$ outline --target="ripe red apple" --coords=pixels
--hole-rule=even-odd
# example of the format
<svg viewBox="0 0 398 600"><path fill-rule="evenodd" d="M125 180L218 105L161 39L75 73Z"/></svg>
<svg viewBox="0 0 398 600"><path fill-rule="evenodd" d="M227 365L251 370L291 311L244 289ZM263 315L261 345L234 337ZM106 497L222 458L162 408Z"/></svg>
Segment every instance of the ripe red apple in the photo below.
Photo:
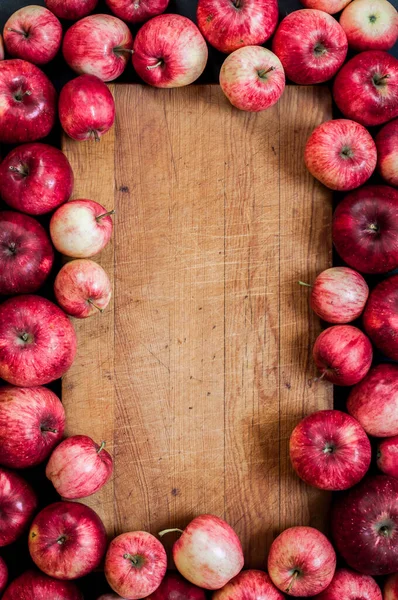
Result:
<svg viewBox="0 0 398 600"><path fill-rule="evenodd" d="M124 21L133 23L137 23L145 21L164 12L169 4L169 0L136 0L133 2L130 0L106 0L106 2L111 11L118 17Z"/></svg>
<svg viewBox="0 0 398 600"><path fill-rule="evenodd" d="M332 530L336 548L350 567L363 574L376 576L393 573L398 570L398 480L384 475L380 475L367 478L335 502L332 514Z"/></svg>
<svg viewBox="0 0 398 600"><path fill-rule="evenodd" d="M63 43L63 55L67 63L76 73L93 75L104 81L112 81L121 75L125 69L132 51L133 43L133 38L127 25L122 21L114 16L103 14L95 14L78 21L66 32Z"/></svg>
<svg viewBox="0 0 398 600"><path fill-rule="evenodd" d="M340 24L346 33L348 41L350 47L358 51L373 50L387 50L393 47L398 38L398 15L394 6L386 0L353 0L344 10L340 17Z"/></svg>
<svg viewBox="0 0 398 600"><path fill-rule="evenodd" d="M137 73L146 83L158 87L165 88L186 86L196 80L202 73L206 65L208 54L206 42L195 24L184 16L172 14L166 14L155 17L143 25L138 32L134 44L134 52L132 57L133 65Z"/></svg>
<svg viewBox="0 0 398 600"><path fill-rule="evenodd" d="M53 244L58 251L67 256L79 258L90 257L100 252L107 244L111 238L113 227L113 223L110 215L115 211L108 211L100 204L91 200L83 199L77 199L69 202L59 207L52 217L50 224L50 232Z"/></svg>
<svg viewBox="0 0 398 600"><path fill-rule="evenodd" d="M313 600L383 600L381 589L373 578L369 576L360 574L350 570L342 568L337 570L331 583L325 591L317 596Z"/></svg>
<svg viewBox="0 0 398 600"><path fill-rule="evenodd" d="M386 581L384 586L383 593L383 600L398 600L398 572L389 576Z"/></svg>
<svg viewBox="0 0 398 600"><path fill-rule="evenodd" d="M344 65L335 78L333 89L333 97L339 109L347 118L352 119L368 127L383 124L398 116L398 95L396 91L398 84L398 59L385 52L372 50L358 54L352 58Z"/></svg>
<svg viewBox="0 0 398 600"><path fill-rule="evenodd" d="M181 537L173 544L173 558L178 571L189 581L199 587L210 590L220 589L242 570L244 563L243 551L239 538L231 527L224 521L216 516L203 514L193 519L183 531L178 529L166 530L159 535L163 535L171 531L181 532Z"/></svg>
<svg viewBox="0 0 398 600"><path fill-rule="evenodd" d="M321 592L328 587L334 575L336 564L336 554L329 540L319 531L311 527L291 527L282 532L274 541L271 546L268 558L268 571L274 585L282 591L293 596L313 596Z"/></svg>
<svg viewBox="0 0 398 600"><path fill-rule="evenodd" d="M29 533L29 550L32 559L41 571L54 578L68 580L79 578L91 572L99 566L104 555L107 543L105 528L97 513L90 508L82 504L64 501L51 504L39 512L33 521Z"/></svg>
<svg viewBox="0 0 398 600"><path fill-rule="evenodd" d="M229 53L244 46L260 45L270 38L276 27L278 20L278 5L276 0L199 0L197 8L197 20L199 28L206 39L211 45L222 52Z"/></svg>
<svg viewBox="0 0 398 600"><path fill-rule="evenodd" d="M335 14L341 11L351 0L301 0L301 4L303 4L306 8L311 9L315 9L323 11L329 14Z"/></svg>
<svg viewBox="0 0 398 600"><path fill-rule="evenodd" d="M121 534L113 539L108 548L105 559L105 576L112 589L118 594L131 600L135 600L149 596L159 587L166 572L167 566L167 556L163 545L152 534L142 531Z"/></svg>
<svg viewBox="0 0 398 600"><path fill-rule="evenodd" d="M98 0L45 0L46 7L54 13L59 18L70 20L78 20L90 14L96 7L98 3Z"/></svg>
<svg viewBox="0 0 398 600"><path fill-rule="evenodd" d="M62 28L61 24L54 14L42 6L34 5L30 5L22 8L13 13L4 26L4 41L7 51L10 55L39 65L46 64L54 58L60 48L62 39Z"/></svg>
<svg viewBox="0 0 398 600"><path fill-rule="evenodd" d="M380 130L375 139L377 150L378 159L377 166L378 171L385 181L391 185L398 187L398 119L396 119L387 124Z"/></svg>
<svg viewBox="0 0 398 600"><path fill-rule="evenodd" d="M398 479L398 435L393 437L387 438L379 442L377 452L377 465L380 470L385 474L393 477Z"/></svg>
<svg viewBox="0 0 398 600"><path fill-rule="evenodd" d="M111 90L98 78L91 75L82 75L68 82L61 91L59 102L59 116L62 127L69 137L78 141L92 140L97 141L112 127L115 119L115 105Z"/></svg>
<svg viewBox="0 0 398 600"><path fill-rule="evenodd" d="M173 572L169 571L165 576L160 585L146 600L206 600L206 593L201 589L185 580L178 572Z"/></svg>
<svg viewBox="0 0 398 600"><path fill-rule="evenodd" d="M37 508L37 499L33 490L24 479L15 473L0 467L0 548L14 542L22 535L29 524Z"/></svg>
<svg viewBox="0 0 398 600"><path fill-rule="evenodd" d="M220 84L224 94L237 109L256 112L264 110L276 103L284 91L285 85L285 77L282 65L278 57L269 50L259 46L246 46L235 51L227 57L222 66L220 74Z"/></svg>
<svg viewBox="0 0 398 600"><path fill-rule="evenodd" d="M41 215L53 210L68 200L72 194L74 179L70 164L66 156L57 148L41 143L32 143L19 146L10 152L0 164L0 196L8 205L17 210L33 215Z"/></svg>
<svg viewBox="0 0 398 600"><path fill-rule="evenodd" d="M290 438L290 456L293 467L300 478L308 484L320 489L335 491L348 489L360 481L368 471L371 460L371 448L369 440L363 428L354 418L338 410L322 410L313 413L304 418L294 429Z"/></svg>
<svg viewBox="0 0 398 600"><path fill-rule="evenodd" d="M327 81L333 77L342 65L346 57L348 45L346 35L341 27L333 17L322 11L311 9L303 9L291 13L284 18L278 27L272 42L272 49L279 58L285 70L286 75L289 79L298 84L315 84Z"/></svg>
<svg viewBox="0 0 398 600"><path fill-rule="evenodd" d="M38 221L29 216L12 211L0 211L0 295L12 295L37 291L43 284L51 272L54 259L54 252L48 234Z"/></svg>
<svg viewBox="0 0 398 600"><path fill-rule="evenodd" d="M369 289L367 283L361 275L352 269L345 267L333 267L321 272L316 278L312 286L311 295L311 308L320 318L330 323L348 323L359 317L363 312L369 293Z"/></svg>
<svg viewBox="0 0 398 600"><path fill-rule="evenodd" d="M48 135L54 126L56 118L56 93L53 85L45 74L36 66L28 62L18 59L0 61L0 143L20 143L34 141Z"/></svg>
<svg viewBox="0 0 398 600"><path fill-rule="evenodd" d="M75 356L77 343L75 331L68 317L56 305L44 298L32 295L14 297L7 300L0 305L0 377L10 384L27 387L43 385L61 377L69 368L73 362Z"/></svg>
<svg viewBox="0 0 398 600"><path fill-rule="evenodd" d="M11 583L1 600L83 600L83 596L74 583L70 582L56 580L36 570L29 570L21 575Z"/></svg>
<svg viewBox="0 0 398 600"><path fill-rule="evenodd" d="M257 570L247 570L242 572L235 577L222 588L213 594L212 600L282 600L286 597L275 587L270 578L265 572Z"/></svg>
<svg viewBox="0 0 398 600"><path fill-rule="evenodd" d="M398 435L398 365L390 364L381 364L371 369L364 379L352 389L347 404L347 410L362 426L369 435L380 437L386 437Z"/></svg>
<svg viewBox="0 0 398 600"><path fill-rule="evenodd" d="M27 468L39 464L47 458L53 448L59 443L63 436L65 425L65 412L62 404L58 397L50 390L43 387L21 388L9 386L0 387L0 464L13 469Z"/></svg>
<svg viewBox="0 0 398 600"><path fill-rule="evenodd" d="M307 142L305 150L305 163L311 174L326 186L334 190L343 191L351 190L364 184L371 175L376 167L377 157L376 147L372 137L364 127L354 121L343 119L335 119L321 124L313 131Z"/></svg>
<svg viewBox="0 0 398 600"><path fill-rule="evenodd" d="M355 384L362 380L369 370L372 362L373 355L372 346L367 336L359 329L350 325L336 325L325 330L319 335L314 345L313 352L314 361L322 377L336 385L345 386L350 386Z"/></svg>
<svg viewBox="0 0 398 600"><path fill-rule="evenodd" d="M79 259L68 262L62 267L57 276L54 283L54 291L58 303L66 313L77 318L85 318L103 311L109 303L112 295L112 286L106 273L100 265L88 259Z"/></svg>
<svg viewBox="0 0 398 600"><path fill-rule="evenodd" d="M6 564L4 560L0 557L0 596L4 591L7 585L8 579L8 569Z"/></svg>
<svg viewBox="0 0 398 600"><path fill-rule="evenodd" d="M363 316L363 322L365 330L375 345L379 349L388 357L394 360L398 360L398 274L379 283L371 292Z"/></svg>

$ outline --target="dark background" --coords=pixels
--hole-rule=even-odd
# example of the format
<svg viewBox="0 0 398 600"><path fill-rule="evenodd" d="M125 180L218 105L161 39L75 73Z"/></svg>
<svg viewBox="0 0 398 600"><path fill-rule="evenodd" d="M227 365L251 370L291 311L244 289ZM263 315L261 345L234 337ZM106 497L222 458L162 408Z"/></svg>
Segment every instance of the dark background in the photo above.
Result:
<svg viewBox="0 0 398 600"><path fill-rule="evenodd" d="M14 578L32 565L28 552L26 535L16 543L3 549L1 555L5 558L10 570L10 579ZM44 506L58 499L51 484L46 480L43 467L37 467L21 474L32 483L39 497L39 505ZM67 66L60 53L51 63L41 68L45 71L59 91L65 83L77 75ZM99 595L105 593L109 590L102 573L94 573L79 581L79 586L83 591L85 600L96 600ZM220 68L225 56L210 46L208 64L198 83L217 83ZM0 0L0 31L2 31L5 23L11 14L20 8L34 3L44 5L44 0ZM170 4L167 12L177 13L185 16L195 21L197 0L170 0ZM279 6L280 20L289 13L303 7L298 0L279 0ZM335 407L344 409L348 389L335 387ZM129 82L136 82L140 81L136 75L130 62L126 70L118 81ZM60 146L60 128L58 124L52 133L46 141L56 146ZM52 299L52 279L40 293ZM105 0L100 0L96 13L110 13L105 4ZM56 381L52 388L60 395L60 383ZM0 149L3 157L11 149L5 146ZM378 279L367 277L368 282L372 287ZM391 51L398 59L398 44ZM73 22L63 22L64 32ZM398 0L389 0L394 6L398 9ZM334 256L334 264L340 264L339 256ZM45 226L48 222L48 217L40 219ZM378 182L378 177L374 176L369 183ZM378 363L382 357L376 353L375 359ZM340 199L340 194L335 194L335 203ZM133 35L138 28L132 27ZM339 116L338 112L335 106L335 116ZM59 263L59 257L58 262L55 266L55 272ZM270 41L265 45L270 48ZM376 129L370 133L376 133Z"/></svg>

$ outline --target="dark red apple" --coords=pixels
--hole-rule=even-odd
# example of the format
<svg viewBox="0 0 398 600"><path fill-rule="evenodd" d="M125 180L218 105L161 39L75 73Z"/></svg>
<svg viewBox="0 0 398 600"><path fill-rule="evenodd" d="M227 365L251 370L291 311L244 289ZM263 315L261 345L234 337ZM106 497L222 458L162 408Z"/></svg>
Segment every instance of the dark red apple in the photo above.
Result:
<svg viewBox="0 0 398 600"><path fill-rule="evenodd" d="M4 560L0 556L0 596L4 591L7 585L8 579L8 569L6 564Z"/></svg>
<svg viewBox="0 0 398 600"><path fill-rule="evenodd" d="M398 191L391 187L382 185L369 185L350 193L337 206L333 219L333 240L336 250L344 261L355 269L364 273L384 273L394 269L398 266Z"/></svg>
<svg viewBox="0 0 398 600"><path fill-rule="evenodd" d="M377 453L377 465L380 470L385 474L393 477L398 479L398 436L388 438L384 439L378 444Z"/></svg>
<svg viewBox="0 0 398 600"><path fill-rule="evenodd" d="M350 570L342 568L337 570L331 583L325 591L315 597L313 600L383 600L381 589L373 578L369 576L360 574Z"/></svg>
<svg viewBox="0 0 398 600"><path fill-rule="evenodd" d="M11 207L22 212L33 215L41 215L53 210L68 200L72 194L74 181L73 172L67 157L57 148L41 143L32 143L19 146L10 152L0 164L0 196Z"/></svg>
<svg viewBox="0 0 398 600"><path fill-rule="evenodd" d="M45 0L46 7L54 13L59 18L70 20L78 20L90 14L96 7L98 3L98 0Z"/></svg>
<svg viewBox="0 0 398 600"><path fill-rule="evenodd" d="M319 335L314 345L313 352L314 360L318 369L323 377L336 385L345 386L350 386L355 384L362 380L369 370L372 362L373 355L372 346L368 338L362 331L355 327L348 325L336 325L325 330Z"/></svg>
<svg viewBox="0 0 398 600"><path fill-rule="evenodd" d="M389 574L398 571L398 480L384 475L380 475L367 478L336 501L332 514L332 530L336 548L350 567L363 574L376 576Z"/></svg>
<svg viewBox="0 0 398 600"><path fill-rule="evenodd" d="M377 168L378 171L384 180L391 185L398 187L398 118L385 125L378 133L375 139L378 157Z"/></svg>
<svg viewBox="0 0 398 600"><path fill-rule="evenodd" d="M91 572L99 566L105 553L107 542L105 528L97 513L90 508L82 504L64 501L52 504L41 510L32 523L29 533L29 549L32 559L42 572L57 579L69 580L81 577Z"/></svg>
<svg viewBox="0 0 398 600"><path fill-rule="evenodd" d="M371 292L363 316L363 322L365 330L378 349L391 359L398 360L398 274L379 283Z"/></svg>
<svg viewBox="0 0 398 600"><path fill-rule="evenodd" d="M6 469L0 468L0 547L5 546L17 540L24 532L27 528L37 508L37 499L33 490L24 479L15 473Z"/></svg>
<svg viewBox="0 0 398 600"><path fill-rule="evenodd" d="M178 572L173 572L169 571L165 576L160 585L151 595L147 597L147 600L206 600L206 593L201 589L185 580Z"/></svg>
<svg viewBox="0 0 398 600"><path fill-rule="evenodd" d="M106 0L106 3L112 12L118 17L124 21L136 23L145 21L164 12L169 4L169 0Z"/></svg>
<svg viewBox="0 0 398 600"><path fill-rule="evenodd" d="M48 135L54 126L56 118L56 93L53 85L45 74L36 66L28 62L18 59L0 61L0 142L12 144L34 141Z"/></svg>
<svg viewBox="0 0 398 600"><path fill-rule="evenodd" d="M389 576L386 581L383 590L383 600L398 600L398 572Z"/></svg>
<svg viewBox="0 0 398 600"><path fill-rule="evenodd" d="M257 570L247 570L240 573L229 582L221 589L213 593L212 600L282 600L286 597L275 587L270 578L265 572Z"/></svg>
<svg viewBox="0 0 398 600"><path fill-rule="evenodd" d="M74 583L70 582L56 580L44 574L34 570L31 570L24 573L12 582L7 589L5 594L1 600L83 600L83 596Z"/></svg>
<svg viewBox="0 0 398 600"><path fill-rule="evenodd" d="M51 302L38 296L28 295L10 298L0 305L0 377L10 384L27 387L43 385L61 377L72 365L76 352L77 343L75 331L69 319L61 309Z"/></svg>
<svg viewBox="0 0 398 600"><path fill-rule="evenodd" d="M43 387L21 388L9 386L0 387L0 464L10 468L18 469L34 466L45 460L52 450L62 439L65 426L65 412L62 404L58 397L50 390Z"/></svg>

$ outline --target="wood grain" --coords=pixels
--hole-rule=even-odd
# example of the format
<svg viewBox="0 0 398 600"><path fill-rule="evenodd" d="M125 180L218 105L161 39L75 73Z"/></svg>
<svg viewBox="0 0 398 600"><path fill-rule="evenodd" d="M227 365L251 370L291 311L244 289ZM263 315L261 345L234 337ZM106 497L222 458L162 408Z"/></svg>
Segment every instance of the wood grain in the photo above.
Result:
<svg viewBox="0 0 398 600"><path fill-rule="evenodd" d="M332 116L329 92L322 88L288 87L280 103L262 114L245 114L230 107L217 86L194 86L179 90L160 91L137 85L112 86L117 106L117 126L98 145L77 143L65 138L64 148L76 173L75 197L90 197L116 210L113 244L98 258L114 280L114 305L102 315L78 323L79 349L77 360L63 381L63 398L68 416L68 434L85 432L98 440L106 438L115 458L114 478L103 491L86 501L104 518L109 534L142 528L154 533L167 526L184 526L196 513L211 512L227 519L242 539L248 566L264 567L267 550L277 532L290 524L309 523L324 528L328 496L301 484L291 470L288 457L288 439L293 427L302 416L316 409L332 407L332 388L325 382L312 383L315 372L309 355L320 325L308 308L308 292L297 284L298 279L310 280L331 262L331 195L306 172L302 159L304 143L315 125Z"/></svg>

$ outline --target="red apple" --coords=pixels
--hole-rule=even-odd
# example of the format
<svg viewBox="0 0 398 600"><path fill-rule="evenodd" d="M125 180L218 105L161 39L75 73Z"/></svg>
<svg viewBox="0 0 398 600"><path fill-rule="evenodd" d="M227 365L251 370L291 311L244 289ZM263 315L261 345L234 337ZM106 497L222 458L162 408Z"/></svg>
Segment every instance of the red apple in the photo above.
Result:
<svg viewBox="0 0 398 600"><path fill-rule="evenodd" d="M94 201L85 199L77 199L69 202L59 207L52 217L50 224L50 232L53 244L58 251L67 256L79 258L90 257L100 252L107 244L111 238L113 227L113 223L110 215L115 211L107 211L105 207Z"/></svg>
<svg viewBox="0 0 398 600"><path fill-rule="evenodd" d="M10 468L18 469L34 466L45 460L55 446L59 443L63 436L65 425L65 412L62 404L58 397L50 390L43 387L21 388L6 386L0 388L0 464Z"/></svg>
<svg viewBox="0 0 398 600"><path fill-rule="evenodd" d="M385 474L393 477L398 479L398 435L396 436L384 439L378 444L377 455L377 465L380 470Z"/></svg>
<svg viewBox="0 0 398 600"><path fill-rule="evenodd" d="M281 61L287 77L297 84L315 84L327 81L333 77L342 65L346 57L348 45L346 35L341 27L333 17L322 11L311 9L304 9L293 12L286 16L280 24L273 39L272 48Z"/></svg>
<svg viewBox="0 0 398 600"><path fill-rule="evenodd" d="M220 589L225 585L242 570L244 563L242 547L238 537L232 528L224 521L216 516L203 514L193 519L183 531L178 529L166 530L160 533L161 536L170 531L180 531L181 537L173 544L173 558L178 571L189 581L199 587L210 590Z"/></svg>
<svg viewBox="0 0 398 600"><path fill-rule="evenodd" d="M386 581L384 586L383 593L383 600L398 600L398 572L389 576Z"/></svg>
<svg viewBox="0 0 398 600"><path fill-rule="evenodd" d="M365 330L377 348L381 350L386 356L394 360L398 360L398 274L379 283L371 292L363 317L363 322Z"/></svg>
<svg viewBox="0 0 398 600"><path fill-rule="evenodd" d="M363 574L376 576L393 573L398 570L398 480L384 475L380 475L365 479L357 486L341 497L335 502L332 514L332 530L336 548L350 567Z"/></svg>
<svg viewBox="0 0 398 600"><path fill-rule="evenodd" d="M39 65L46 64L54 58L60 48L62 39L62 28L61 24L54 14L42 6L34 5L30 5L22 8L13 13L4 26L4 41L7 51L10 55Z"/></svg>
<svg viewBox="0 0 398 600"><path fill-rule="evenodd" d="M167 572L160 586L146 599L149 600L206 600L206 596L205 591L188 582L177 572Z"/></svg>
<svg viewBox="0 0 398 600"><path fill-rule="evenodd" d="M77 343L75 331L68 317L54 304L46 299L32 295L12 297L0 305L0 377L10 384L27 387L43 385L61 377L69 368L73 362L75 356Z"/></svg>
<svg viewBox="0 0 398 600"><path fill-rule="evenodd" d="M270 578L265 572L257 570L247 570L242 572L235 577L222 588L213 594L212 600L282 600L286 597L275 587Z"/></svg>
<svg viewBox="0 0 398 600"><path fill-rule="evenodd" d="M70 20L78 20L90 14L96 7L98 3L98 0L45 0L46 7L54 13L59 18Z"/></svg>
<svg viewBox="0 0 398 600"><path fill-rule="evenodd" d="M37 66L22 60L15 59L0 61L0 143L20 143L32 141L42 138L48 135L54 126L56 118L56 93L54 87L46 75Z"/></svg>
<svg viewBox="0 0 398 600"><path fill-rule="evenodd" d="M329 14L335 14L341 11L351 0L301 0L301 4L305 6L306 8L311 9L315 9L323 11Z"/></svg>
<svg viewBox="0 0 398 600"><path fill-rule="evenodd" d="M79 259L68 262L62 267L57 276L54 283L54 291L58 303L66 313L77 318L85 318L103 311L109 303L112 295L112 286L106 273L100 265L88 259Z"/></svg>
<svg viewBox="0 0 398 600"><path fill-rule="evenodd" d="M386 182L394 186L398 187L398 119L396 119L387 124L380 130L375 139L378 157L377 170Z"/></svg>
<svg viewBox="0 0 398 600"><path fill-rule="evenodd" d="M360 481L368 471L371 460L371 448L369 440L363 428L354 418L338 410L322 410L313 413L303 419L294 429L290 438L290 456L293 467L300 478L308 484L320 489L335 491L348 489Z"/></svg>
<svg viewBox="0 0 398 600"><path fill-rule="evenodd" d="M0 548L14 542L22 535L29 524L37 508L37 499L33 490L24 479L11 471L1 468L0 469Z"/></svg>
<svg viewBox="0 0 398 600"><path fill-rule="evenodd" d="M107 551L105 561L105 576L112 589L118 594L131 600L135 600L147 597L159 587L166 572L167 566L167 556L163 546L154 536L147 532L137 531L122 534L113 539Z"/></svg>
<svg viewBox="0 0 398 600"><path fill-rule="evenodd" d="M398 116L398 95L396 91L398 84L398 59L385 52L373 50L361 53L353 57L344 65L335 78L333 89L333 97L339 109L347 118L352 119L368 127L383 124Z"/></svg>
<svg viewBox="0 0 398 600"><path fill-rule="evenodd" d="M31 570L24 573L11 583L2 599L3 600L83 600L83 596L75 585L71 582L59 581L49 577L37 571Z"/></svg>
<svg viewBox="0 0 398 600"><path fill-rule="evenodd" d="M106 2L111 11L118 17L124 21L133 23L137 23L145 21L164 12L169 4L169 0L106 0Z"/></svg>
<svg viewBox="0 0 398 600"><path fill-rule="evenodd" d="M199 28L208 42L217 49L226 54L244 46L260 45L270 38L276 27L278 20L278 5L276 0L199 0L197 8L197 20Z"/></svg>
<svg viewBox="0 0 398 600"><path fill-rule="evenodd" d="M54 254L50 240L47 233L40 223L31 217L12 211L0 211L0 295L9 295L35 292L41 287L49 275L53 266Z"/></svg>
<svg viewBox="0 0 398 600"><path fill-rule="evenodd" d="M0 557L0 596L4 591L7 585L8 577L8 569L6 564L4 560Z"/></svg>
<svg viewBox="0 0 398 600"><path fill-rule="evenodd" d="M207 44L195 24L184 16L172 14L166 14L155 17L143 25L137 34L134 44L134 52L132 58L134 68L140 77L147 83L157 87L165 88L186 86L196 80L202 73L206 65L208 55Z"/></svg>
<svg viewBox="0 0 398 600"><path fill-rule="evenodd" d="M3 61L5 56L4 53L4 44L2 35L0 33L0 62L2 59Z"/></svg>
<svg viewBox="0 0 398 600"><path fill-rule="evenodd" d="M5 202L14 209L33 215L41 215L53 210L68 200L72 194L74 179L70 164L66 156L57 148L41 143L31 143L16 147L6 156L0 165L0 195Z"/></svg>
<svg viewBox="0 0 398 600"><path fill-rule="evenodd" d="M363 312L369 293L369 289L367 283L361 275L352 269L345 267L335 267L327 269L319 274L316 278L312 287L311 296L311 308L320 318L330 323L348 323L359 317Z"/></svg>
<svg viewBox="0 0 398 600"><path fill-rule="evenodd" d="M350 386L355 384L362 380L369 370L372 362L373 355L372 346L367 336L359 329L350 325L336 325L325 330L319 335L314 345L313 352L314 361L322 377L336 385L345 386Z"/></svg>
<svg viewBox="0 0 398 600"><path fill-rule="evenodd" d="M84 435L75 435L66 439L57 446L52 453L46 468L46 476L51 481L59 495L66 499L80 499L93 494L103 487L112 475L113 465L112 457L105 449L105 441L98 445L89 437Z"/></svg>
<svg viewBox="0 0 398 600"><path fill-rule="evenodd" d="M282 65L278 57L269 50L259 46L246 46L235 51L227 57L222 66L220 74L220 84L224 93L232 104L238 109L256 112L264 110L276 103L284 91L285 85L285 77Z"/></svg>
<svg viewBox="0 0 398 600"><path fill-rule="evenodd" d="M112 127L115 119L115 105L111 90L98 78L91 75L82 75L68 82L61 91L59 102L59 117L63 128L67 135L78 141L92 140L97 141Z"/></svg>
<svg viewBox="0 0 398 600"><path fill-rule="evenodd" d="M344 10L340 17L340 24L346 33L348 41L350 47L358 51L373 50L387 50L393 47L398 38L398 15L394 6L386 0L353 0Z"/></svg>
<svg viewBox="0 0 398 600"><path fill-rule="evenodd" d="M314 600L383 600L381 589L373 578L369 576L360 574L350 570L342 568L337 570L331 583L326 590L314 598Z"/></svg>
<svg viewBox="0 0 398 600"><path fill-rule="evenodd" d="M335 572L336 562L336 554L329 540L319 531L311 527L291 527L282 532L274 541L271 546L268 558L268 572L275 586L289 595L298 596L313 596L321 592L329 586Z"/></svg>
<svg viewBox="0 0 398 600"><path fill-rule="evenodd" d="M84 505L77 503L64 501L51 504L42 510L34 519L29 532L29 550L32 559L41 571L54 578L68 580L79 578L96 569L100 564L105 552L107 540L104 525L95 511Z"/></svg>
<svg viewBox="0 0 398 600"><path fill-rule="evenodd" d="M370 177L376 167L377 157L376 146L369 132L362 126L356 122L344 119L335 119L321 124L313 131L307 142L305 150L305 163L311 174L329 188L340 191L348 191L360 186Z"/></svg>
<svg viewBox="0 0 398 600"><path fill-rule="evenodd" d="M125 69L132 51L133 43L133 38L127 25L114 16L103 14L95 14L78 21L66 32L63 43L63 56L70 67L78 73L94 75L104 81L112 81L121 75Z"/></svg>
<svg viewBox="0 0 398 600"><path fill-rule="evenodd" d="M369 435L380 437L386 437L398 435L398 365L390 364L380 364L370 370L366 377L358 384L353 388L348 399L347 406L348 411L362 426Z"/></svg>

